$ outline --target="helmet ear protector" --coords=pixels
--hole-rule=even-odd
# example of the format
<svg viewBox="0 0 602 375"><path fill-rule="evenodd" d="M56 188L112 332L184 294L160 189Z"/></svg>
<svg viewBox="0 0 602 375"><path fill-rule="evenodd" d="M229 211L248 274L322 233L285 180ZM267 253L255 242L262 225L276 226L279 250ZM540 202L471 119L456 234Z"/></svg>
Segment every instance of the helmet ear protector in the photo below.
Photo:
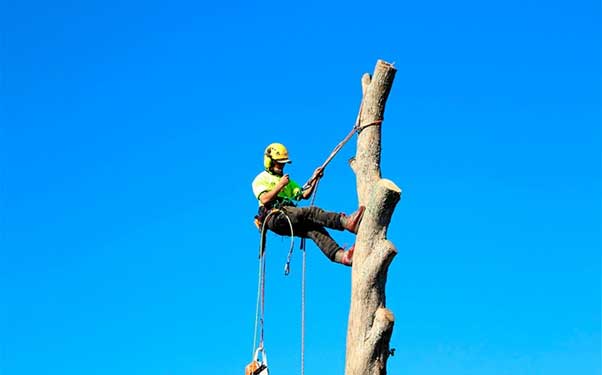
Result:
<svg viewBox="0 0 602 375"><path fill-rule="evenodd" d="M264 157L264 167L266 170L270 170L273 166L273 160L271 156L270 149L270 147L269 147L265 150Z"/></svg>
<svg viewBox="0 0 602 375"><path fill-rule="evenodd" d="M279 143L272 143L265 149L264 156L264 168L269 171L273 168L275 162L284 163L291 163L291 161L288 157L288 151L285 146Z"/></svg>

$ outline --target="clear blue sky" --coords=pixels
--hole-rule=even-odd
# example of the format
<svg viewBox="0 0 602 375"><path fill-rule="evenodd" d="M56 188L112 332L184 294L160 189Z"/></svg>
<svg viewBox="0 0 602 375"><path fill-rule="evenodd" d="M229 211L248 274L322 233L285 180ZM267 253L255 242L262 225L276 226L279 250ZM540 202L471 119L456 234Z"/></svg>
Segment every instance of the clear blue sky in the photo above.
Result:
<svg viewBox="0 0 602 375"><path fill-rule="evenodd" d="M159 375L240 374L251 358L256 291L258 234L251 221L257 207L249 183L262 168L262 150L273 140L287 144L294 162L287 170L302 183L349 131L359 107L361 74L372 71L378 58L397 63L398 73L389 99L383 129L383 174L405 190L388 231L399 252L390 268L386 300L396 317L389 370L391 375L592 375L601 373L601 9L599 1L455 1L403 2L315 1L295 2L77 1L44 2L7 0L0 5L2 89L1 110L0 375ZM350 297L350 269L330 263L313 244L308 247L306 374L343 374L347 317ZM282 275L288 240L269 237L266 344L273 374L299 373L300 252L296 251L291 276ZM316 203L333 211L352 211L357 203L354 176L345 163L356 147L353 140L328 167ZM341 245L354 243L350 233L333 233Z"/></svg>

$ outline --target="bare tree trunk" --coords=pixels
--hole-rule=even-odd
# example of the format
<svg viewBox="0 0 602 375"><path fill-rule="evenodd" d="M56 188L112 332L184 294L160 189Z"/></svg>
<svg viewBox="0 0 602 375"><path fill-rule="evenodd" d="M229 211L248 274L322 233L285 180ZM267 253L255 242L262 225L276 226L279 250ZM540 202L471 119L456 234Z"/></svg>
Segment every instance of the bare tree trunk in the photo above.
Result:
<svg viewBox="0 0 602 375"><path fill-rule="evenodd" d="M366 73L362 78L362 87L364 94L359 116L359 123L360 132L358 136L356 158L349 161L356 176L359 205L364 205L366 209L356 240L352 271L352 293L347 336L346 359L346 375L386 375L386 363L390 354L389 343L393 329L394 317L391 311L386 308L385 284L389 265L397 252L395 246L386 238L387 228L396 205L401 198L401 190L392 181L381 178L380 164L381 148L381 127L385 106L394 78L396 70L391 64L379 60L376 65L373 76Z"/></svg>

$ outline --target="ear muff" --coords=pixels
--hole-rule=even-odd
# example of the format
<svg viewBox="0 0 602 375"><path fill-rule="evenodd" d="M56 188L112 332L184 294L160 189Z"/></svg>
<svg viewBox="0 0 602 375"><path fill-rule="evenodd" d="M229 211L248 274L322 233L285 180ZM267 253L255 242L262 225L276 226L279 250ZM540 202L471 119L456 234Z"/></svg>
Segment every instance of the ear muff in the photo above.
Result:
<svg viewBox="0 0 602 375"><path fill-rule="evenodd" d="M291 163L289 158L288 151L284 145L279 143L272 143L265 149L264 156L264 165L265 169L269 171L273 166L275 161L286 163Z"/></svg>
<svg viewBox="0 0 602 375"><path fill-rule="evenodd" d="M273 166L273 160L271 154L271 146L268 146L265 151L264 154L264 168L269 171Z"/></svg>

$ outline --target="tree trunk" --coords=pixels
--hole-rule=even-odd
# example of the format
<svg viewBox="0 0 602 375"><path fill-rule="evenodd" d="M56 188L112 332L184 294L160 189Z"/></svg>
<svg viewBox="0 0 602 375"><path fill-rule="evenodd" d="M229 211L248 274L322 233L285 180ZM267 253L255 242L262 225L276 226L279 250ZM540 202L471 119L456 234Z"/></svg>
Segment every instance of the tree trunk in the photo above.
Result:
<svg viewBox="0 0 602 375"><path fill-rule="evenodd" d="M391 64L379 60L376 65L373 76L366 73L362 78L363 99L357 121L359 130L356 157L349 162L356 175L358 197L360 205L364 205L366 209L356 240L352 271L352 291L347 336L346 359L346 375L386 375L386 363L390 354L389 343L393 329L394 317L391 311L386 308L385 284L389 265L397 252L395 246L386 239L387 228L396 205L401 198L401 190L392 181L381 178L380 164L381 148L381 126L386 102L397 70Z"/></svg>

